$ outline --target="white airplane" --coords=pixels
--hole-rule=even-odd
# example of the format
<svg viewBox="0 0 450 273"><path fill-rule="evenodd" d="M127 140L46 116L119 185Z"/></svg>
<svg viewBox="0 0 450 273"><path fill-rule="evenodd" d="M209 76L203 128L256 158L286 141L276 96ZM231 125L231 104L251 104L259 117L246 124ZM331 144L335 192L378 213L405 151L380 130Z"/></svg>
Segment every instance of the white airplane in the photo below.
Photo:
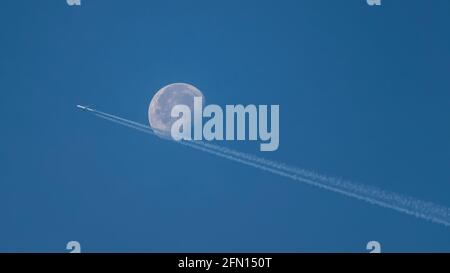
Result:
<svg viewBox="0 0 450 273"><path fill-rule="evenodd" d="M76 107L81 109L83 110L90 111L94 111L92 109L86 106L78 105L76 105Z"/></svg>

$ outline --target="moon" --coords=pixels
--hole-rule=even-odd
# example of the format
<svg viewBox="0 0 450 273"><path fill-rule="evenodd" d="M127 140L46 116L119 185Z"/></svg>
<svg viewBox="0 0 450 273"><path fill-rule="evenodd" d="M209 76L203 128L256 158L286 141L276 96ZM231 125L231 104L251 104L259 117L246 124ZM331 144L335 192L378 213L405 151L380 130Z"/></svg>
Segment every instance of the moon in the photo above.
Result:
<svg viewBox="0 0 450 273"><path fill-rule="evenodd" d="M203 104L205 100L201 91L194 86L186 83L173 83L162 88L153 96L148 109L148 117L150 126L157 135L163 138L171 138L171 128L173 123L178 118L171 118L171 111L174 106L182 104L186 105L191 109L191 113L193 114L194 106L194 97L203 97Z"/></svg>

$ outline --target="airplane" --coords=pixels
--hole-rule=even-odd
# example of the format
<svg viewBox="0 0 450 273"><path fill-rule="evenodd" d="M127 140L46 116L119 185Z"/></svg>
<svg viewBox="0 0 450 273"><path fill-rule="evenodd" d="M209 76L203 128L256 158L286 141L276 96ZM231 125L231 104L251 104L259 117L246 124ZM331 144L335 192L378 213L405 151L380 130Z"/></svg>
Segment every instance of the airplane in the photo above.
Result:
<svg viewBox="0 0 450 273"><path fill-rule="evenodd" d="M75 106L78 108L79 108L83 110L90 111L94 111L92 109L87 106L77 105Z"/></svg>

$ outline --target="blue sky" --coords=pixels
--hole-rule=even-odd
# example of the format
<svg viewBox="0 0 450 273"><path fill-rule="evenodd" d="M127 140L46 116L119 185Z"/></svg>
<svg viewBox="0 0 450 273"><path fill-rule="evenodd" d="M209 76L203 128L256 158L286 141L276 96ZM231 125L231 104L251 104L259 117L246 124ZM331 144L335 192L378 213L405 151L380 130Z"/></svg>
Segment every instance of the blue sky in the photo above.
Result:
<svg viewBox="0 0 450 273"><path fill-rule="evenodd" d="M174 82L190 82L202 91L209 104L280 104L280 147L276 152L261 153L256 142L226 143L230 147L325 174L375 186L449 206L450 117L450 34L450 2L443 0L382 1L382 7L370 7L363 0L341 1L313 0L255 1L180 1L96 1L82 0L82 7L70 7L63 1L2 1L0 13L0 121L2 126L0 149L0 251L64 252L67 241L79 240L83 251L168 252L228 251L277 252L364 252L367 241L378 240L385 252L450 251L449 228L298 183L163 140L84 114L75 108L75 104L84 104L143 123L147 123L147 109L152 96L159 88Z"/></svg>

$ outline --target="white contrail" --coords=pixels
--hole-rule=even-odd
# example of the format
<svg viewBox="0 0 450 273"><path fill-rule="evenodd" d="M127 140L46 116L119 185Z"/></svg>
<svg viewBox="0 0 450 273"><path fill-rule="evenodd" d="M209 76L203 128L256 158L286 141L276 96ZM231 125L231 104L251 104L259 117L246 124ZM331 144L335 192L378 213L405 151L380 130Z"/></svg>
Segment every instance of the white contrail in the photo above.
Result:
<svg viewBox="0 0 450 273"><path fill-rule="evenodd" d="M382 190L374 187L341 180L334 178L321 175L299 168L290 166L277 162L216 145L199 141L178 141L177 143L231 160L288 178L351 197L379 206L392 209L400 212L447 226L450 226L450 209L430 202L425 202L412 197ZM99 117L149 134L156 135L153 129L147 125L136 122L110 114L89 108L89 111Z"/></svg>
<svg viewBox="0 0 450 273"><path fill-rule="evenodd" d="M321 185L326 185L336 189L350 193L350 192L364 200L371 203L375 202L379 205L385 204L389 207L397 210L402 209L402 211L417 217L437 222L441 222L446 225L450 225L450 209L430 202L425 202L415 198L379 189L375 187L351 182L321 175L299 168L285 165L285 164L273 161L220 146L203 142L195 142L208 149L212 149L221 153L234 156L249 161L261 164L279 170L297 175L299 177L311 180Z"/></svg>

